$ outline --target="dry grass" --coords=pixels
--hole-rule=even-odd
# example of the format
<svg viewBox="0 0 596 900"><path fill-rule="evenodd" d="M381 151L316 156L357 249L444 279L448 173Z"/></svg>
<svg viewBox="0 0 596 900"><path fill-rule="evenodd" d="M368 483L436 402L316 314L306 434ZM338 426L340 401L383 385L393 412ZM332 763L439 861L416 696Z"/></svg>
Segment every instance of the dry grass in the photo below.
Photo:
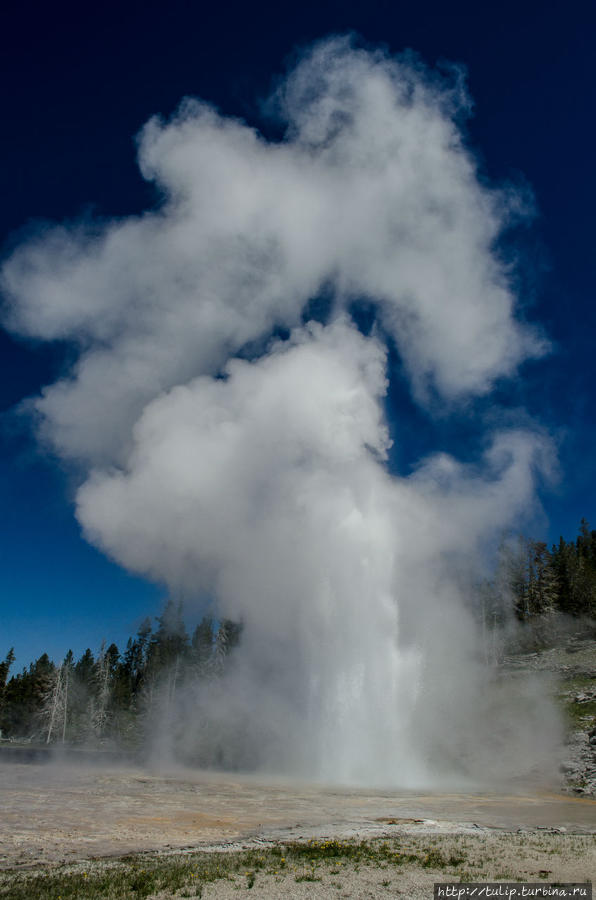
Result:
<svg viewBox="0 0 596 900"><path fill-rule="evenodd" d="M405 832L390 838L366 841L348 840L313 840L306 842L277 843L259 850L225 852L217 851L134 856L118 860L89 862L68 867L46 867L40 870L6 872L0 875L0 896L14 900L127 900L131 898L160 898L268 896L325 896L348 890L347 896L380 896L407 884L413 897L417 885L428 885L437 880L464 881L508 880L513 881L587 881L596 870L596 835L568 835L541 833L517 834L486 832L476 835L409 835Z"/></svg>

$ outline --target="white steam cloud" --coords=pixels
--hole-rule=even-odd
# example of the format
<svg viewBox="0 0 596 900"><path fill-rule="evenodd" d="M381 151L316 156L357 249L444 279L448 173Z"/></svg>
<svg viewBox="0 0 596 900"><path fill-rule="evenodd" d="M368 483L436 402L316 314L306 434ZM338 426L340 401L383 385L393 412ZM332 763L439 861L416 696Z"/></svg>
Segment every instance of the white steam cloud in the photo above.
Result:
<svg viewBox="0 0 596 900"><path fill-rule="evenodd" d="M150 120L139 137L140 171L159 186L165 201L158 211L102 225L56 228L17 249L2 269L8 325L23 336L78 342L80 354L71 372L32 401L43 441L86 473L76 498L77 515L87 537L125 567L190 595L212 594L222 614L244 621L243 639L224 684L185 698L184 727L174 738L188 746L201 743L201 717L211 704L228 736L229 764L255 764L341 780L421 782L438 768L449 770L466 747L480 768L487 758L489 724L505 722L492 699L477 700L486 686L473 667L473 629L461 603L464 562L533 503L535 472L547 465L548 446L538 429L507 429L487 436L487 455L470 468L443 454L422 461L410 477L390 475L385 458L391 443L382 406L387 387L385 334L396 341L415 400L430 410L490 392L497 379L514 374L520 362L545 351L543 339L515 317L515 299L494 245L511 216L519 214L518 197L483 186L456 124L468 101L459 83L432 76L412 59L355 49L349 39L337 38L314 45L278 87L269 105L287 122L286 137L272 144L241 121L224 117L206 103L186 99L171 121ZM363 299L375 304L382 328L365 337L350 318L352 304ZM327 323L305 322L308 303L323 292L334 300ZM289 340L271 338L278 328L291 330Z"/></svg>

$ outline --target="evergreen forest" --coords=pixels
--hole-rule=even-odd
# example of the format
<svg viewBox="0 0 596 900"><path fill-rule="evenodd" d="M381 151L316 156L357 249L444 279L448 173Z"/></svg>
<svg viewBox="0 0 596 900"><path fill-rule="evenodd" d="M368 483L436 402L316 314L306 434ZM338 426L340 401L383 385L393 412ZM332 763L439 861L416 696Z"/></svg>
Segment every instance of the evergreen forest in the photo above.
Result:
<svg viewBox="0 0 596 900"><path fill-rule="evenodd" d="M58 665L45 653L21 672L8 678L15 655L11 649L0 666L0 727L2 739L54 743L58 742L88 746L136 748L143 737L143 726L159 706L172 699L185 682L222 677L229 655L240 640L241 626L227 619L216 621L210 617L204 617L189 637L183 618L182 604L168 600L155 628L147 617L141 625L135 638L129 638L124 653L113 643L108 645L104 642L95 656L89 647L77 661L70 650Z"/></svg>

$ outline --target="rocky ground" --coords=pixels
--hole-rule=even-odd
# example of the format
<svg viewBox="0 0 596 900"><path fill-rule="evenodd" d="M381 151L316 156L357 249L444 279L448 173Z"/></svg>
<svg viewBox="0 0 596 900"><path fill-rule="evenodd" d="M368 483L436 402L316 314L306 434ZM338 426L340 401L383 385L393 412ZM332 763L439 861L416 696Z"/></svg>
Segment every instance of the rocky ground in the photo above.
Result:
<svg viewBox="0 0 596 900"><path fill-rule="evenodd" d="M506 670L518 672L529 671L542 671L551 673L556 677L558 685L558 698L563 710L567 728L566 742L561 769L564 780L563 791L580 796L596 797L596 640L592 634L584 632L571 633L561 645L529 653L522 653L505 657L504 666Z"/></svg>

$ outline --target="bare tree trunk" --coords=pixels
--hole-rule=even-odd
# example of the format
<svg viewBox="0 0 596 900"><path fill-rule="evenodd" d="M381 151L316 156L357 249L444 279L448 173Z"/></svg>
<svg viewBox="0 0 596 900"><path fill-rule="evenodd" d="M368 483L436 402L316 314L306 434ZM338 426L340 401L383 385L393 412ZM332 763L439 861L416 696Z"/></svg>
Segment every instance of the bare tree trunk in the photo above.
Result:
<svg viewBox="0 0 596 900"><path fill-rule="evenodd" d="M69 682L68 667L62 667L66 669L64 677L64 696L63 705L64 709L63 714L62 742L64 745L66 736L67 715L68 705L68 692Z"/></svg>
<svg viewBox="0 0 596 900"><path fill-rule="evenodd" d="M61 704L62 684L62 673L63 667L62 665L55 671L55 683L51 695L49 706L49 722L46 743L50 743L52 734L54 728Z"/></svg>

